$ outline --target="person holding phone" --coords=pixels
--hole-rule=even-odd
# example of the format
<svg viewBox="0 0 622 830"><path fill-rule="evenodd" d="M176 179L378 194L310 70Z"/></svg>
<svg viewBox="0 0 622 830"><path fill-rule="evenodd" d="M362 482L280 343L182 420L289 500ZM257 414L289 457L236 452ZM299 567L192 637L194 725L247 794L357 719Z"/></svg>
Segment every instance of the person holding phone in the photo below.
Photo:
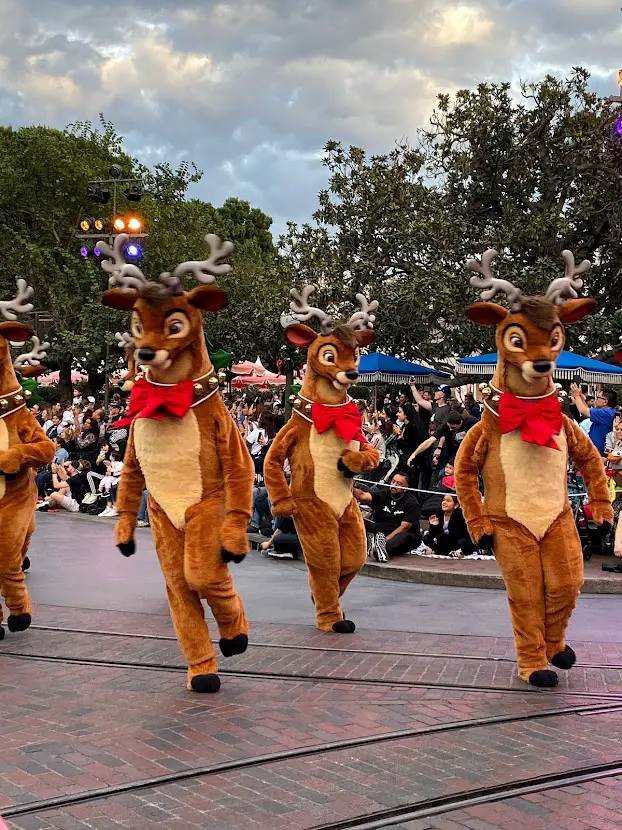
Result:
<svg viewBox="0 0 622 830"><path fill-rule="evenodd" d="M571 388L571 393L574 405L585 419L589 419L591 423L588 435L600 453L604 455L607 435L612 431L616 414L617 396L614 391L607 389L601 390L597 393L594 407L588 407L585 395L577 383L572 383Z"/></svg>

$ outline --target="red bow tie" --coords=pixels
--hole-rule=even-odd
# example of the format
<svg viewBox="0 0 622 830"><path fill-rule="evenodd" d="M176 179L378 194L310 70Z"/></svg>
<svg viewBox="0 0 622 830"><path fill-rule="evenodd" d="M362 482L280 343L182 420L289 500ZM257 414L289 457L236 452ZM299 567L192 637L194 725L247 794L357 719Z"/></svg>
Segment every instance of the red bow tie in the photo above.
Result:
<svg viewBox="0 0 622 830"><path fill-rule="evenodd" d="M115 423L115 427L128 426L137 418L147 418L161 421L166 414L181 418L189 411L193 401L193 384L191 380L184 381L173 386L160 386L152 384L143 378L137 381L134 385L130 396L128 416L124 419Z"/></svg>
<svg viewBox="0 0 622 830"><path fill-rule="evenodd" d="M354 439L362 443L367 443L362 431L362 419L355 402L350 402L342 406L330 406L319 403L312 403L312 421L318 433L323 433L333 426L338 437L348 443Z"/></svg>
<svg viewBox="0 0 622 830"><path fill-rule="evenodd" d="M522 399L507 392L501 395L499 406L499 420L502 434L521 429L521 437L523 441L558 450L561 450L552 437L561 433L563 419L561 405L556 395L537 400Z"/></svg>

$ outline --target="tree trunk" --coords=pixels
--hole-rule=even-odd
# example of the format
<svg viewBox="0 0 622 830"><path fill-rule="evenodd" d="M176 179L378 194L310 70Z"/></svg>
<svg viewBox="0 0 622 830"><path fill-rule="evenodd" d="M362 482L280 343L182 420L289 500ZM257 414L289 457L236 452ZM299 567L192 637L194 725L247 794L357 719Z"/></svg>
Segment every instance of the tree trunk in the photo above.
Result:
<svg viewBox="0 0 622 830"><path fill-rule="evenodd" d="M97 398L103 388L105 380L105 375L102 373L95 370L86 369L88 378L86 388L87 393Z"/></svg>
<svg viewBox="0 0 622 830"><path fill-rule="evenodd" d="M60 362L59 375L59 385L62 395L70 400L73 400L73 394L71 378L71 359L67 359Z"/></svg>

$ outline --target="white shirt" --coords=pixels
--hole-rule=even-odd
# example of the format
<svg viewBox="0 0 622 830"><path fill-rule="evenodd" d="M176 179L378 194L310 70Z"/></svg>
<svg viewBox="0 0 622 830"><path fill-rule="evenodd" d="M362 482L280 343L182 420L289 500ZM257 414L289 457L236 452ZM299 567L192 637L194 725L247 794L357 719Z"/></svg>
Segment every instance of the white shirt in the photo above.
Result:
<svg viewBox="0 0 622 830"><path fill-rule="evenodd" d="M247 435L246 440L250 447L251 456L257 456L261 451L262 445L259 440L265 437L265 431L259 428L257 424L251 422L250 429Z"/></svg>

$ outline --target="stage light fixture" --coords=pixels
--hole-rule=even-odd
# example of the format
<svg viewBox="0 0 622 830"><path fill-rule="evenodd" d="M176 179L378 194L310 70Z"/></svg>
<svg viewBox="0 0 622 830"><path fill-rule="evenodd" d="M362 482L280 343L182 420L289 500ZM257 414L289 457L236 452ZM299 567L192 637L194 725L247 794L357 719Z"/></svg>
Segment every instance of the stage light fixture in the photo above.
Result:
<svg viewBox="0 0 622 830"><path fill-rule="evenodd" d="M87 197L93 201L102 204L107 204L110 199L110 190L100 187L96 185L90 185L87 189Z"/></svg>
<svg viewBox="0 0 622 830"><path fill-rule="evenodd" d="M142 227L142 221L135 217L130 217L127 222L127 228L131 231L137 233L141 231Z"/></svg>
<svg viewBox="0 0 622 830"><path fill-rule="evenodd" d="M96 231L100 232L104 230L104 220L100 219L96 219L93 224L94 227Z"/></svg>
<svg viewBox="0 0 622 830"><path fill-rule="evenodd" d="M97 257L101 257L102 255L102 253L100 249L96 246L93 251L94 256Z"/></svg>
<svg viewBox="0 0 622 830"><path fill-rule="evenodd" d="M89 256L89 250L86 246L82 246L80 249L80 255L85 258Z"/></svg>
<svg viewBox="0 0 622 830"><path fill-rule="evenodd" d="M91 221L88 219L83 219L80 223L80 228L84 233L88 233L90 231L91 227Z"/></svg>
<svg viewBox="0 0 622 830"><path fill-rule="evenodd" d="M128 258L133 259L138 259L141 255L142 251L140 246L136 243L132 242L126 246L125 253Z"/></svg>
<svg viewBox="0 0 622 830"><path fill-rule="evenodd" d="M120 232L124 231L126 226L125 220L121 217L117 217L113 223L113 227L115 231Z"/></svg>
<svg viewBox="0 0 622 830"><path fill-rule="evenodd" d="M126 197L128 201L138 202L142 199L143 191L142 184L139 182L131 182L125 192Z"/></svg>
<svg viewBox="0 0 622 830"><path fill-rule="evenodd" d="M112 178L117 179L121 178L123 174L123 171L120 165L114 164L109 167L109 174Z"/></svg>

